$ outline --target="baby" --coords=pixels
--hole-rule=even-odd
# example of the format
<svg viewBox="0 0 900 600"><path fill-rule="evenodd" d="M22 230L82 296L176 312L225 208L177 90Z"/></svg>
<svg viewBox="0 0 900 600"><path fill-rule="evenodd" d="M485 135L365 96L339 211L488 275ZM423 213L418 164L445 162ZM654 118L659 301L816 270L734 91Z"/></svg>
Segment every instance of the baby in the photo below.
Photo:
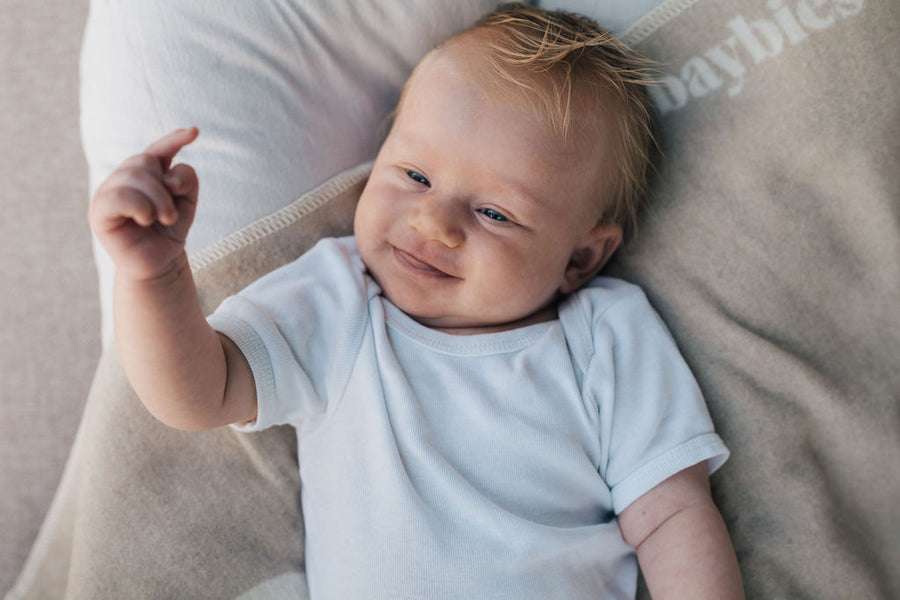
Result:
<svg viewBox="0 0 900 600"><path fill-rule="evenodd" d="M637 557L654 598L742 598L738 567L725 527L711 499L707 476L727 458L693 378L667 332L641 292L625 282L597 276L631 226L646 178L652 134L640 60L590 20L515 3L503 7L425 56L411 76L357 207L353 238L329 239L224 302L208 320L201 311L184 246L198 197L198 180L190 166L170 163L199 134L195 128L174 131L123 163L98 189L89 211L92 229L116 263L115 302L117 345L126 373L143 403L160 421L187 431L232 424L247 431L291 423L298 432L308 579L312 598L632 598L636 591Z"/></svg>

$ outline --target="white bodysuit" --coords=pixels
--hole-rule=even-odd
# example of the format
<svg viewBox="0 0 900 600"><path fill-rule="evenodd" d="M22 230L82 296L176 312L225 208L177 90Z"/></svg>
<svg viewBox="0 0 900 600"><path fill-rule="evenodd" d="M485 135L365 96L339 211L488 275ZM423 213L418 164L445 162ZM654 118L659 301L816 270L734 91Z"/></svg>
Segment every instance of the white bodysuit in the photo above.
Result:
<svg viewBox="0 0 900 600"><path fill-rule="evenodd" d="M286 423L297 427L308 576L311 598L536 598L634 598L637 568L634 552L622 539L615 516L639 496L678 471L707 459L711 472L726 460L728 452L716 434L696 383L661 321L638 288L616 279L598 278L563 302L556 320L498 333L460 337L432 330L411 319L383 297L360 259L353 238L323 240L306 255L263 278L222 304L209 321L238 345L252 366L260 409L253 430Z"/></svg>

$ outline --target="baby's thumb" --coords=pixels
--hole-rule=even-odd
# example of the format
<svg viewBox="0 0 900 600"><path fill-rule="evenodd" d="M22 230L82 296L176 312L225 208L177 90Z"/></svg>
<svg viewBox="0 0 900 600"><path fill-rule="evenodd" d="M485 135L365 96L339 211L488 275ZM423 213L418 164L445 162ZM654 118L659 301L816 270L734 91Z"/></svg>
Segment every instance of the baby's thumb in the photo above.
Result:
<svg viewBox="0 0 900 600"><path fill-rule="evenodd" d="M196 174L194 170L191 166L182 163L171 167L163 176L163 180L168 190L172 196L186 196L196 202L199 189L199 182Z"/></svg>
<svg viewBox="0 0 900 600"><path fill-rule="evenodd" d="M188 229L193 221L199 194L199 181L193 168L186 164L177 164L169 169L163 177L163 181L173 199L178 215L177 229L185 236Z"/></svg>

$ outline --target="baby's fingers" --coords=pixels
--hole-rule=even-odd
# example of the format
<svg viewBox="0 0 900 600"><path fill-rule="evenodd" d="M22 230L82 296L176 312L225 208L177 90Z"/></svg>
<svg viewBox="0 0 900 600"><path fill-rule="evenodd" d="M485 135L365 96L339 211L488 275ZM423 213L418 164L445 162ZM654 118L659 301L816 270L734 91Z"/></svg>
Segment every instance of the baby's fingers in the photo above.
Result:
<svg viewBox="0 0 900 600"><path fill-rule="evenodd" d="M113 173L104 184L107 194L113 194L113 202L116 198L129 199L129 205L133 199L133 194L122 194L122 190L130 190L143 198L147 204L152 218L149 224L135 219L139 224L146 226L157 220L166 225L170 225L176 222L178 218L178 211L171 195L158 177L140 168L132 168L130 169L121 169Z"/></svg>
<svg viewBox="0 0 900 600"><path fill-rule="evenodd" d="M103 194L98 194L91 206L90 217L92 228L99 234L108 233L118 229L127 222L131 221L143 227L148 227L157 221L157 210L153 203L142 193L130 187L117 187Z"/></svg>
<svg viewBox="0 0 900 600"><path fill-rule="evenodd" d="M156 158L159 162L163 172L167 171L175 156L183 147L193 142L199 134L199 130L195 127L191 127L186 129L178 129L166 135L149 145L144 152Z"/></svg>

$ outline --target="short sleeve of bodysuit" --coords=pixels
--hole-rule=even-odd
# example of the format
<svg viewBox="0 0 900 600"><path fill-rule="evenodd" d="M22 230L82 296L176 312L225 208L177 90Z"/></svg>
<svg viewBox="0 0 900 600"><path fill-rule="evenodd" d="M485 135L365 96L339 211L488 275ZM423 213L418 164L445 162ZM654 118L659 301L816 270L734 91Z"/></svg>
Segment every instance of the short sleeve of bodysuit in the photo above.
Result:
<svg viewBox="0 0 900 600"><path fill-rule="evenodd" d="M345 385L361 341L366 322L368 293L374 293L364 276L364 267L348 238L324 240L298 259L261 278L237 294L225 300L208 319L214 329L230 338L239 347L250 365L255 381L259 410L256 422L236 429L252 431L283 424L295 424L302 419L326 412L326 398L340 396L340 390Z"/></svg>
<svg viewBox="0 0 900 600"><path fill-rule="evenodd" d="M728 458L728 450L716 433L698 385L665 326L639 288L615 279L597 278L585 289L575 295L561 315L575 362L583 371L583 393L592 397L599 410L601 453L599 470L611 491L614 512L619 513L633 501L670 476L706 459L711 473L720 467Z"/></svg>

